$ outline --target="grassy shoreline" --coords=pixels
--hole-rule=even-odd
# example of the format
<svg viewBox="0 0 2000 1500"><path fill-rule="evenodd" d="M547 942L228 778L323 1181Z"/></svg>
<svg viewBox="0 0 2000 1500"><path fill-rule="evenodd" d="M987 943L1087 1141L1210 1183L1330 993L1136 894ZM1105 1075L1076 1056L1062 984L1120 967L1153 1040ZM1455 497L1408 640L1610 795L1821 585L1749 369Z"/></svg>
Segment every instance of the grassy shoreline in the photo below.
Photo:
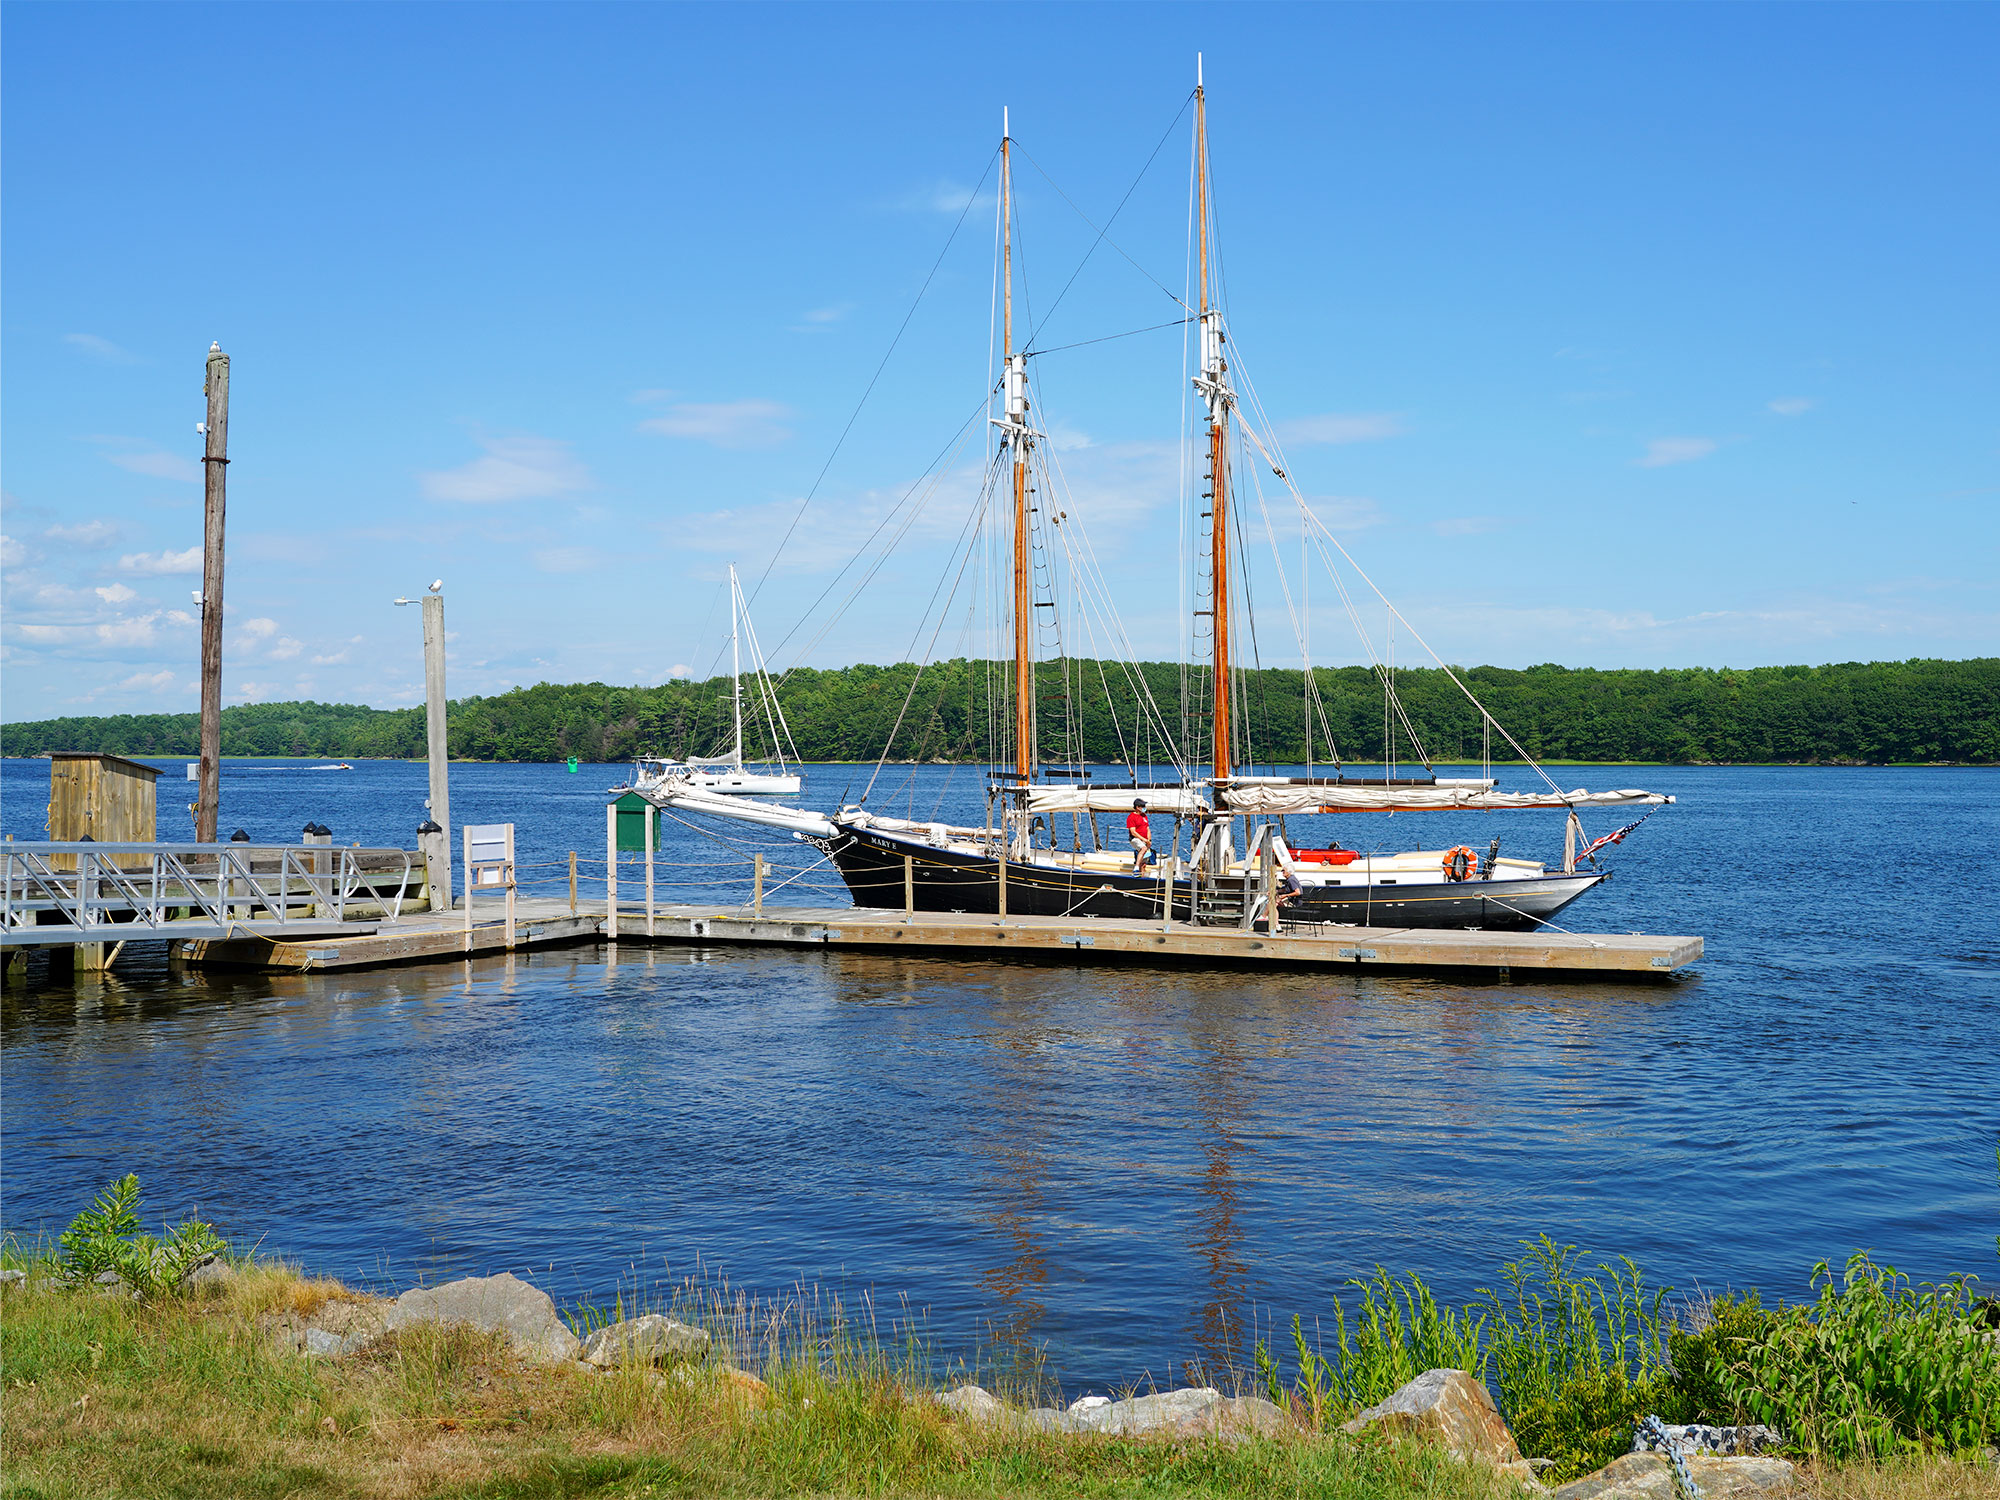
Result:
<svg viewBox="0 0 2000 1500"><path fill-rule="evenodd" d="M503 1497L800 1495L1094 1497L1154 1494L1235 1500L1313 1495L1332 1500L1503 1500L1524 1494L1518 1478L1412 1443L1343 1435L1337 1422L1317 1422L1295 1390L1287 1399L1295 1426L1276 1435L1194 1439L1046 1432L956 1420L931 1397L939 1382L911 1343L877 1339L868 1319L806 1318L779 1334L765 1309L711 1295L706 1322L717 1331L716 1356L694 1366L593 1371L525 1360L497 1335L437 1324L391 1331L346 1359L307 1359L274 1337L275 1327L375 1299L279 1262L252 1262L193 1290L136 1299L123 1289L47 1285L52 1260L9 1255L28 1278L0 1292L1 1494L26 1500L137 1496ZM1798 1493L1846 1500L2000 1500L2000 1469L1919 1452L1887 1461L1803 1462ZM1421 1313L1396 1341L1422 1356ZM582 1329L632 1308L577 1313Z"/></svg>

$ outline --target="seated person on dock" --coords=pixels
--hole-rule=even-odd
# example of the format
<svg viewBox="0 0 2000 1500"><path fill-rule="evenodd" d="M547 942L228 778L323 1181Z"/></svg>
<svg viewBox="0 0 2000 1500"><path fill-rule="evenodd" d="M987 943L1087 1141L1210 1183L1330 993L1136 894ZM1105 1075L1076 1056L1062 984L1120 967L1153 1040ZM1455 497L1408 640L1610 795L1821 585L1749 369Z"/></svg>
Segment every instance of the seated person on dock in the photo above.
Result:
<svg viewBox="0 0 2000 1500"><path fill-rule="evenodd" d="M1127 816L1126 823L1134 854L1133 874L1141 874L1151 853L1150 826L1144 799L1135 799L1132 812Z"/></svg>

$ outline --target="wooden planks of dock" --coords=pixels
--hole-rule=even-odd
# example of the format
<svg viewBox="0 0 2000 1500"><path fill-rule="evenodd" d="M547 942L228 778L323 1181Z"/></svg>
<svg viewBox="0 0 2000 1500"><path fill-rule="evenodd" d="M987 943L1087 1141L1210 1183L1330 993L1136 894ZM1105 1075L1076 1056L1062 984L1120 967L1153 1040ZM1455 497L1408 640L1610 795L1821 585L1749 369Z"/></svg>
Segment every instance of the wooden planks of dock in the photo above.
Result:
<svg viewBox="0 0 2000 1500"><path fill-rule="evenodd" d="M988 957L999 955L1099 961L1244 965L1319 970L1473 970L1649 976L1672 974L1703 957L1701 937L1556 932L1510 933L1383 928L1307 927L1272 934L1180 923L987 916L844 907L657 906L650 920L643 911L621 910L612 933L601 908L570 910L564 902L524 900L518 904L515 951L581 941L854 949ZM284 970L343 969L489 955L508 950L498 922L481 922L467 934L461 913L384 922L373 934L323 939L248 938L182 945L187 962Z"/></svg>

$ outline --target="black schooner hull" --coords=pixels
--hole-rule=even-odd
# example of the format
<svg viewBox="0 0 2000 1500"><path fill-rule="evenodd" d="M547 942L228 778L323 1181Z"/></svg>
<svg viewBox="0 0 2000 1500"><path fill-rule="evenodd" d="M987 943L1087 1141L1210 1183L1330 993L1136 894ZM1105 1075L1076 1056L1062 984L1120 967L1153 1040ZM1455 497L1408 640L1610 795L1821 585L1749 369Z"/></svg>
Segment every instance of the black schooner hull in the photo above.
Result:
<svg viewBox="0 0 2000 1500"><path fill-rule="evenodd" d="M1380 886L1308 887L1281 906L1281 923L1507 931L1532 931L1605 877L1601 872L1493 881L1397 883L1392 891ZM906 893L915 911L996 914L1000 911L1000 862L991 856L936 847L925 840L839 823L829 851L857 906L894 909L905 906ZM1009 915L1163 920L1192 920L1194 892L1189 880L1009 861L1005 871L1006 909Z"/></svg>

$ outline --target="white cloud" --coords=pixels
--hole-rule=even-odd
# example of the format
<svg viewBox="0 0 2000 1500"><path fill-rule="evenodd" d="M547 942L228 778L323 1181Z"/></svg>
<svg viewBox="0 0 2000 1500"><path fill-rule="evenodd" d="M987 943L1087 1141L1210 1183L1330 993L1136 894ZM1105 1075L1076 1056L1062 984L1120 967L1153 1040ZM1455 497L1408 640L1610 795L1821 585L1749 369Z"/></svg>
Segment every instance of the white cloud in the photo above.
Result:
<svg viewBox="0 0 2000 1500"><path fill-rule="evenodd" d="M854 310L855 304L851 302L842 302L806 311L801 315L801 323L792 327L793 332L819 332L829 330L832 325L842 321Z"/></svg>
<svg viewBox="0 0 2000 1500"><path fill-rule="evenodd" d="M129 471L149 477L188 483L200 482L201 466L192 459L161 450L139 451L104 454L110 462Z"/></svg>
<svg viewBox="0 0 2000 1500"><path fill-rule="evenodd" d="M1385 439L1404 434L1408 429L1402 418L1395 413L1362 413L1358 414L1327 414L1298 418L1277 424L1277 434L1281 441L1296 446L1319 444L1344 444Z"/></svg>
<svg viewBox="0 0 2000 1500"><path fill-rule="evenodd" d="M261 640L276 634L278 626L275 621L267 617L258 617L245 620L240 627L243 634L253 640Z"/></svg>
<svg viewBox="0 0 2000 1500"><path fill-rule="evenodd" d="M30 560L28 549L20 542L11 536L0 533L0 567L11 568L25 566Z"/></svg>
<svg viewBox="0 0 2000 1500"><path fill-rule="evenodd" d="M589 471L572 453L568 442L529 436L482 440L486 455L456 469L422 474L423 492L432 499L476 503L559 497L593 487Z"/></svg>
<svg viewBox="0 0 2000 1500"><path fill-rule="evenodd" d="M278 689L276 683L258 683L244 680L233 687L231 695L248 702L256 702L268 697Z"/></svg>
<svg viewBox="0 0 2000 1500"><path fill-rule="evenodd" d="M198 545L179 552L142 553L128 554L121 557L117 565L118 571L143 576L158 576L201 573L203 568L203 547Z"/></svg>
<svg viewBox="0 0 2000 1500"><path fill-rule="evenodd" d="M1667 466L1701 459L1715 452L1718 446L1715 440L1703 437L1672 437L1650 440L1645 456L1634 461L1637 466L1650 468Z"/></svg>
<svg viewBox="0 0 2000 1500"><path fill-rule="evenodd" d="M302 649L302 643L293 637L285 636L274 642L267 652L267 658L275 660L289 660L297 657Z"/></svg>
<svg viewBox="0 0 2000 1500"><path fill-rule="evenodd" d="M1793 396L1774 399L1768 403L1767 410L1782 416L1795 416L1800 415L1811 409L1815 403L1811 398Z"/></svg>
<svg viewBox="0 0 2000 1500"><path fill-rule="evenodd" d="M668 677L675 679L684 679L692 675L692 667L684 663L676 663L668 669Z"/></svg>
<svg viewBox="0 0 2000 1500"><path fill-rule="evenodd" d="M174 671L164 669L151 673L136 673L115 685L120 690L130 691L163 692L172 687L176 679Z"/></svg>
<svg viewBox="0 0 2000 1500"><path fill-rule="evenodd" d="M94 590L97 596L108 604L115 605L123 603L137 597L136 591L121 583L116 583L103 587L99 587Z"/></svg>
<svg viewBox="0 0 2000 1500"><path fill-rule="evenodd" d="M791 438L790 430L782 424L792 415L787 406L757 397L729 402L675 404L661 415L641 422L641 430L703 441L729 450L773 446Z"/></svg>
<svg viewBox="0 0 2000 1500"><path fill-rule="evenodd" d="M119 536L118 528L106 521L99 519L72 525L52 525L42 533L48 540L70 546L95 549L111 545Z"/></svg>
<svg viewBox="0 0 2000 1500"><path fill-rule="evenodd" d="M349 660L349 653L344 649L337 652L323 655L315 655L309 659L315 665L343 664Z"/></svg>
<svg viewBox="0 0 2000 1500"><path fill-rule="evenodd" d="M95 640L101 645L115 647L145 646L154 644L158 637L157 625L162 616L161 611L154 611L142 616L125 617L98 625L94 629Z"/></svg>
<svg viewBox="0 0 2000 1500"><path fill-rule="evenodd" d="M131 364L139 362L138 357L109 340L90 333L70 333L63 336L65 342L88 353L105 362L116 364Z"/></svg>

